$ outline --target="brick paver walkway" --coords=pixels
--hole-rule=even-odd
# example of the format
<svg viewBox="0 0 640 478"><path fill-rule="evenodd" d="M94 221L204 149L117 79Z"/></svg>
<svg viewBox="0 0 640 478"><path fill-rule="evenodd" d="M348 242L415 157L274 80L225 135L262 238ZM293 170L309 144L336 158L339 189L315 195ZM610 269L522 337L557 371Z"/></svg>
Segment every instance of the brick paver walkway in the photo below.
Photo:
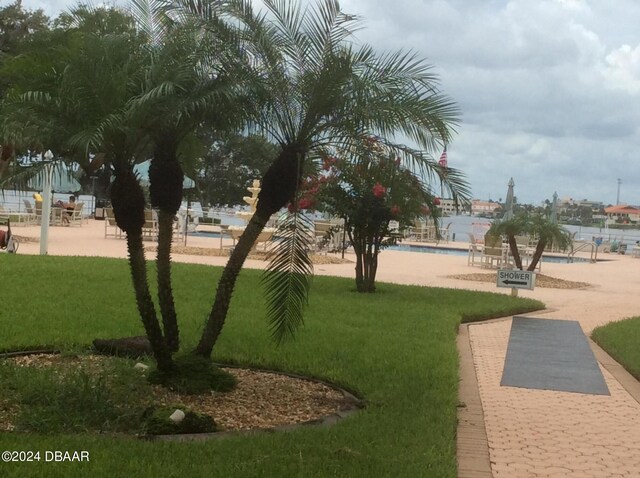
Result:
<svg viewBox="0 0 640 478"><path fill-rule="evenodd" d="M494 477L605 478L640 477L640 405L606 369L602 370L612 396L601 396L500 386L511 324L511 320L468 326L487 433L492 473Z"/></svg>

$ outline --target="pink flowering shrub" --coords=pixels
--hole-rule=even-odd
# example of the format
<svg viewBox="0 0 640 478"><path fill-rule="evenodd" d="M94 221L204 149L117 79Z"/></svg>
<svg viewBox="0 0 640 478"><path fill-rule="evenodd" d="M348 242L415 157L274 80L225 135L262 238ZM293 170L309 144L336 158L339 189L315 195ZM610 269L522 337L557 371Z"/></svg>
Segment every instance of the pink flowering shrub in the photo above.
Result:
<svg viewBox="0 0 640 478"><path fill-rule="evenodd" d="M436 198L432 195L421 181L410 169L403 167L401 161L373 138L364 139L357 153L351 156L326 156L322 162L322 170L316 175L308 177L303 183L297 205L297 209L316 209L344 219L346 232L356 255L356 284L359 292L374 292L379 252L386 246L396 243L407 228L414 225L415 220L428 215L437 220ZM392 220L398 222L398 231L391 232L389 225Z"/></svg>

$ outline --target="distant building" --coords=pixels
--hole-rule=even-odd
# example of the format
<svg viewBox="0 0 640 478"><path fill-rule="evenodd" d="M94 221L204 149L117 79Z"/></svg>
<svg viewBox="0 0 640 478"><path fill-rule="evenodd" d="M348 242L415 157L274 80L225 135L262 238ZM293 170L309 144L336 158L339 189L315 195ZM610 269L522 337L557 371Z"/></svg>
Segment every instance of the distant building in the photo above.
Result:
<svg viewBox="0 0 640 478"><path fill-rule="evenodd" d="M586 199L579 200L575 200L572 198L563 198L558 201L558 209L561 213L572 207L589 207L593 213L598 213L604 205L601 201L593 201Z"/></svg>
<svg viewBox="0 0 640 478"><path fill-rule="evenodd" d="M640 207L636 206L622 205L617 205L605 208L605 213L607 217L607 223L622 222L636 222L640 221Z"/></svg>
<svg viewBox="0 0 640 478"><path fill-rule="evenodd" d="M441 198L438 207L441 211L443 215L449 215L449 216L464 212L464 208L459 206L456 210L456 205L454 199L449 199Z"/></svg>
<svg viewBox="0 0 640 478"><path fill-rule="evenodd" d="M491 201L476 200L474 199L471 203L471 214L474 216L492 216L502 209L499 203Z"/></svg>

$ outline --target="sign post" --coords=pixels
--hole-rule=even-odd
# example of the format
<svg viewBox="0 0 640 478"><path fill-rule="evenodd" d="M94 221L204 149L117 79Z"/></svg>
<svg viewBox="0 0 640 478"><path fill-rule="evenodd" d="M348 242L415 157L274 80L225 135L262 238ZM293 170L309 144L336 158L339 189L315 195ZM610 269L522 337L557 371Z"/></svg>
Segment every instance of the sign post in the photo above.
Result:
<svg viewBox="0 0 640 478"><path fill-rule="evenodd" d="M497 287L512 288L511 295L513 296L517 296L517 289L524 289L533 290L535 286L536 273L532 271L524 271L516 269L500 269L497 273Z"/></svg>

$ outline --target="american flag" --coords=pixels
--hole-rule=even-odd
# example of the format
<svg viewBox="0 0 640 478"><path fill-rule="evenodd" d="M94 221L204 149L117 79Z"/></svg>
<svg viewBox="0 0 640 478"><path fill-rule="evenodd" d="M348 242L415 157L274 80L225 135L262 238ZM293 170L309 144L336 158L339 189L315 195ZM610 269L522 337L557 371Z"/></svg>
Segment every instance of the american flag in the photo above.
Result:
<svg viewBox="0 0 640 478"><path fill-rule="evenodd" d="M443 151L440 157L439 161L439 165L443 168L447 168L447 147L445 146Z"/></svg>

